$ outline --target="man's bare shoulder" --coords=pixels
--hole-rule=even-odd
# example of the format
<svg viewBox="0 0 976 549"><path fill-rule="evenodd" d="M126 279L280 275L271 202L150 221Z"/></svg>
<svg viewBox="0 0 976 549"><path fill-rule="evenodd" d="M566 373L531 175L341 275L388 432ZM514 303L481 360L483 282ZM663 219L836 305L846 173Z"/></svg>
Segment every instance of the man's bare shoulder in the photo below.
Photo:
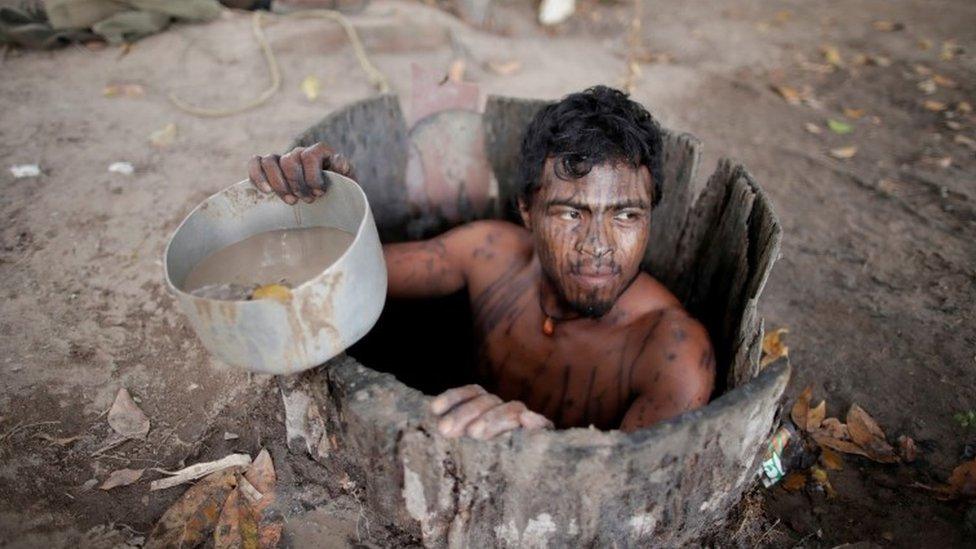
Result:
<svg viewBox="0 0 976 549"><path fill-rule="evenodd" d="M474 268L482 267L493 264L509 265L514 259L526 260L531 256L532 248L532 242L531 233L521 226L507 221L499 220L477 220L453 229L463 241L463 247L459 252L465 256L466 263Z"/></svg>

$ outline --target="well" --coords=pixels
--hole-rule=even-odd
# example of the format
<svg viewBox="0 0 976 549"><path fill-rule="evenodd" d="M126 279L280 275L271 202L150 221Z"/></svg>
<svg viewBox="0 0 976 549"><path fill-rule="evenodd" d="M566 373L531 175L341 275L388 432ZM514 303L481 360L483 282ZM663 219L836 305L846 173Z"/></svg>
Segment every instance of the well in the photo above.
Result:
<svg viewBox="0 0 976 549"><path fill-rule="evenodd" d="M763 324L756 311L757 301L779 249L780 228L766 196L742 166L724 159L699 193L693 186L700 157L700 143L692 135L666 132L663 197L653 214L645 269L667 285L711 333L719 366L718 396L706 407L633 434L584 429L508 434L488 442L441 438L426 407L430 397L399 380L430 393L464 380L460 359L445 355L463 348L463 322L448 311L464 311L457 297L423 305L425 315L415 305L388 303L384 317L407 319L399 327L381 324L358 346L317 369L282 381L291 450L309 453L329 474L336 488L356 492L373 529L404 544L459 547L672 546L691 542L719 524L757 475L758 463L789 376L789 364L781 363L759 371ZM469 201L443 212L418 203L409 187L408 160L421 123L408 130L396 97L384 95L354 104L331 114L303 134L295 144L324 141L350 157L371 204L382 239L387 241L428 236L472 217L507 217L522 130L543 102L490 96L481 119L465 114L453 118L470 137L462 144L475 158L447 175L445 185L467 185L480 164L491 170L492 190L488 200L473 207ZM432 346L430 333L441 334L450 353ZM419 340L412 332L421 322L427 336Z"/></svg>

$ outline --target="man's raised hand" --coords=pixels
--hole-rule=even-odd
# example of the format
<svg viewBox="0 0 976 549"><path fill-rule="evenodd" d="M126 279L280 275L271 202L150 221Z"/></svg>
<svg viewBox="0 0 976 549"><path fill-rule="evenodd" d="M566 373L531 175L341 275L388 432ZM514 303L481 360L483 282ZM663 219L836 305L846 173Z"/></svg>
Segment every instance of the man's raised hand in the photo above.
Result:
<svg viewBox="0 0 976 549"><path fill-rule="evenodd" d="M309 203L326 192L322 170L329 170L348 177L354 177L351 164L342 154L336 153L324 143L320 142L308 147L297 147L284 155L253 156L248 165L249 179L258 189L265 193L274 192L287 204L293 205L300 199Z"/></svg>
<svg viewBox="0 0 976 549"><path fill-rule="evenodd" d="M545 417L528 409L522 402L516 401L505 402L495 395L488 393L479 385L468 385L446 391L431 401L431 411L439 417L438 430L444 436L452 438L464 435L479 439L489 439L502 433L520 428L533 429L552 428L553 424Z"/></svg>

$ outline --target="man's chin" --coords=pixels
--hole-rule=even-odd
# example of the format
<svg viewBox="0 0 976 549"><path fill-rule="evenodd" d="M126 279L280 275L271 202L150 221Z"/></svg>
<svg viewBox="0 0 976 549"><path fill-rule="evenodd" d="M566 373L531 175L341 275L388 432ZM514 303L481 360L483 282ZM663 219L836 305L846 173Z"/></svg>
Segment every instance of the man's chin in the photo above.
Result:
<svg viewBox="0 0 976 549"><path fill-rule="evenodd" d="M602 317L612 309L614 302L587 302L575 303L571 302L569 304L574 311L583 316L588 318L597 319Z"/></svg>

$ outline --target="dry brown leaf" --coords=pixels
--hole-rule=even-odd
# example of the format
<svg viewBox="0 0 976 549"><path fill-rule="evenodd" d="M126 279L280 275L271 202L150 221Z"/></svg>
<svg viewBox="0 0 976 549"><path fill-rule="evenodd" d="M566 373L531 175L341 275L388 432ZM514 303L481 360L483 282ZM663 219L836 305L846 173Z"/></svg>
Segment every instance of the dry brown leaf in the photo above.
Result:
<svg viewBox="0 0 976 549"><path fill-rule="evenodd" d="M826 402L822 400L816 407L809 409L806 419L805 431L811 432L819 429L825 417L826 406Z"/></svg>
<svg viewBox="0 0 976 549"><path fill-rule="evenodd" d="M844 108L843 111L844 115L852 119L856 120L861 118L865 113L864 109L858 109Z"/></svg>
<svg viewBox="0 0 976 549"><path fill-rule="evenodd" d="M948 487L950 494L956 497L960 497L971 498L976 497L976 459L961 464L954 469L949 480Z"/></svg>
<svg viewBox="0 0 976 549"><path fill-rule="evenodd" d="M809 414L810 407L810 403L812 396L812 386L807 386L802 392L794 404L791 410L791 419L798 429L805 430L807 418Z"/></svg>
<svg viewBox="0 0 976 549"><path fill-rule="evenodd" d="M942 43L940 54L940 59L944 61L952 61L962 50L954 40L947 40Z"/></svg>
<svg viewBox="0 0 976 549"><path fill-rule="evenodd" d="M872 27L876 30L880 32L891 32L901 30L904 28L904 24L885 20L877 20L872 23Z"/></svg>
<svg viewBox="0 0 976 549"><path fill-rule="evenodd" d="M917 45L920 50L926 51L932 48L933 44L931 40L923 38L917 41Z"/></svg>
<svg viewBox="0 0 976 549"><path fill-rule="evenodd" d="M222 508L228 496L237 486L236 471L228 469L211 474L187 490L163 515L153 528L146 542L145 549L159 549L175 547L195 547L211 535L217 523Z"/></svg>
<svg viewBox="0 0 976 549"><path fill-rule="evenodd" d="M789 349L783 341L782 335L788 333L788 329L784 328L779 328L764 335L762 343L762 350L763 356L760 363L761 368L783 357L787 357Z"/></svg>
<svg viewBox="0 0 976 549"><path fill-rule="evenodd" d="M971 104L965 101L960 101L956 106L956 110L962 113L968 113L972 112L973 108L972 108Z"/></svg>
<svg viewBox="0 0 976 549"><path fill-rule="evenodd" d="M103 95L107 97L114 97L121 96L133 98L134 97L140 97L144 95L145 91L142 85L129 83L122 83L120 84L112 84L108 85L103 88Z"/></svg>
<svg viewBox="0 0 976 549"><path fill-rule="evenodd" d="M884 432L873 418L857 405L853 404L847 414L847 424L851 439L854 443L863 448L870 459L885 463L898 462L898 457L893 448L886 440Z"/></svg>
<svg viewBox="0 0 976 549"><path fill-rule="evenodd" d="M930 95L936 93L937 89L934 79L929 78L919 82L916 87L925 94Z"/></svg>
<svg viewBox="0 0 976 549"><path fill-rule="evenodd" d="M906 435L901 435L898 439L898 447L899 455L904 462L909 463L914 462L917 456L917 447L913 438Z"/></svg>
<svg viewBox="0 0 976 549"><path fill-rule="evenodd" d="M831 149L829 152L831 156L837 159L848 159L853 158L856 154L858 150L858 146L849 146L845 147Z"/></svg>
<svg viewBox="0 0 976 549"><path fill-rule="evenodd" d="M952 79L939 74L935 74L932 78L935 84L941 87L946 88L954 88L958 87L958 83Z"/></svg>
<svg viewBox="0 0 976 549"><path fill-rule="evenodd" d="M806 131L812 134L818 135L822 133L822 128L816 124L810 122L806 122L804 126Z"/></svg>
<svg viewBox="0 0 976 549"><path fill-rule="evenodd" d="M790 492L794 492L800 490L806 485L807 477L805 473L800 471L795 471L788 474L782 483L784 489Z"/></svg>
<svg viewBox="0 0 976 549"><path fill-rule="evenodd" d="M258 526L258 514L247 502L237 488L228 495L221 511L213 537L215 549L260 549Z"/></svg>
<svg viewBox="0 0 976 549"><path fill-rule="evenodd" d="M849 435L848 430L846 425L842 423L836 418L831 417L823 420L820 427L820 431L830 437L843 440L849 440Z"/></svg>
<svg viewBox="0 0 976 549"><path fill-rule="evenodd" d="M915 73L921 76L930 76L933 72L931 68L921 64L914 64L913 69Z"/></svg>
<svg viewBox="0 0 976 549"><path fill-rule="evenodd" d="M829 447L821 447L820 461L823 466L830 470L843 470L843 459L841 455Z"/></svg>
<svg viewBox="0 0 976 549"><path fill-rule="evenodd" d="M274 469L272 459L266 449L262 449L245 474L242 483L247 482L261 493L261 497L253 505L259 517L259 536L262 547L275 547L280 538L283 526L281 522L273 519L266 510L275 500L276 473Z"/></svg>
<svg viewBox="0 0 976 549"><path fill-rule="evenodd" d="M521 61L514 59L509 60L489 60L487 63L488 68L493 72L499 75L504 76L515 74L521 69L522 65Z"/></svg>
<svg viewBox="0 0 976 549"><path fill-rule="evenodd" d="M789 104L794 105L798 105L801 103L802 97L801 93L796 89L790 86L782 85L773 85L772 89L777 93Z"/></svg>
<svg viewBox="0 0 976 549"><path fill-rule="evenodd" d="M923 103L924 108L930 111L937 112L943 111L947 109L946 103L938 101L932 100L925 100Z"/></svg>
<svg viewBox="0 0 976 549"><path fill-rule="evenodd" d="M145 469L127 469L114 470L100 487L101 490L110 490L115 487L131 485L140 479L145 470Z"/></svg>
<svg viewBox="0 0 976 549"><path fill-rule="evenodd" d="M447 80L451 82L458 83L463 82L465 70L466 70L466 62L462 59L458 58L453 61L452 62L449 68L447 76Z"/></svg>
<svg viewBox="0 0 976 549"><path fill-rule="evenodd" d="M840 452L868 457L867 451L852 442L831 437L822 432L816 432L811 434L813 439L821 446L835 450Z"/></svg>
<svg viewBox="0 0 976 549"><path fill-rule="evenodd" d="M976 140L962 134L956 134L953 139L954 143L962 145L967 147L972 150L976 151Z"/></svg>
<svg viewBox="0 0 976 549"><path fill-rule="evenodd" d="M172 144L175 140L177 133L177 126L173 123L169 123L161 128L152 132L149 137L149 140L152 145L158 148L164 148Z"/></svg>
<svg viewBox="0 0 976 549"><path fill-rule="evenodd" d="M828 473L823 469L817 466L814 466L810 468L811 476L815 483L823 487L828 497L832 497L836 496L836 492L830 483Z"/></svg>
<svg viewBox="0 0 976 549"><path fill-rule="evenodd" d="M842 57L837 48L831 45L823 45L820 49L825 61L832 66L840 68L844 65Z"/></svg>
<svg viewBox="0 0 976 549"><path fill-rule="evenodd" d="M125 437L129 438L142 439L147 435L150 427L150 421L136 404L129 393L125 388L121 388L118 392L115 400L108 414L108 423L116 432Z"/></svg>

